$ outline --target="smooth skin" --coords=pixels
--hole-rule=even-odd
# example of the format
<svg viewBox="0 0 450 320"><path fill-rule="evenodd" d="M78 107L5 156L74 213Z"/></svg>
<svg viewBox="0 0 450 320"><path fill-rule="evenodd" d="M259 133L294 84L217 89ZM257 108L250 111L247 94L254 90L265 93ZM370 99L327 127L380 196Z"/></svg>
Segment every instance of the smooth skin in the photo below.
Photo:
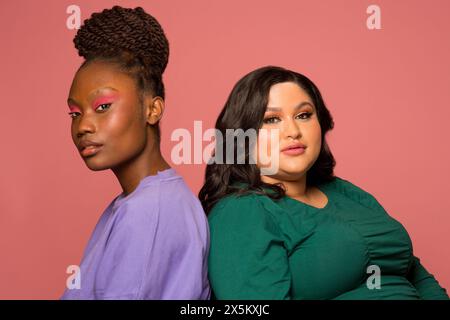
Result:
<svg viewBox="0 0 450 320"><path fill-rule="evenodd" d="M141 104L135 80L129 75L121 71L113 64L107 62L95 61L82 67L76 73L71 86L68 101L70 112L72 118L71 131L72 139L77 149L82 140L88 140L102 144L99 152L90 156L82 157L89 169L95 171L111 169L116 176L125 194L130 194L144 177L155 174L170 167L161 154L155 127L163 115L164 107L164 100L160 97L149 94L144 95Z"/></svg>
<svg viewBox="0 0 450 320"><path fill-rule="evenodd" d="M316 187L311 187L306 185L306 173L313 165L317 159L320 153L321 143L321 129L314 104L308 94L298 85L292 82L284 82L273 85L270 89L268 103L264 117L262 129L270 130L279 129L279 169L277 173L271 176L263 175L261 178L263 182L272 184L282 182L286 188L286 195L294 199L312 206L319 208L325 207L328 202L327 196ZM306 146L304 153L299 155L289 155L285 154L280 150L294 143L301 143ZM272 135L268 134L269 141L262 141L260 137L257 144L264 143L270 148Z"/></svg>

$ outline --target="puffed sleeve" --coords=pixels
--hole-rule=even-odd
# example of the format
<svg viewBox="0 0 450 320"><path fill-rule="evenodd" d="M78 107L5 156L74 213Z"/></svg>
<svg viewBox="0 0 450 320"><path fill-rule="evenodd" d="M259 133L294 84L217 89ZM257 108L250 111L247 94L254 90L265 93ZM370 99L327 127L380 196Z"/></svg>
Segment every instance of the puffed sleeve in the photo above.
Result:
<svg viewBox="0 0 450 320"><path fill-rule="evenodd" d="M214 207L209 216L210 234L211 238L209 260L209 278L212 290L217 299L240 299L244 300L255 299L271 299L275 300L290 299L291 278L286 247L279 227L273 217L259 201L256 195L247 195L238 197L233 195L223 199Z"/></svg>
<svg viewBox="0 0 450 320"><path fill-rule="evenodd" d="M434 277L434 276L427 271L421 263L419 258L413 256L412 262L408 271L407 278L412 283L419 293L421 298L427 300L449 300L449 297L445 289L439 285L438 281Z"/></svg>
<svg viewBox="0 0 450 320"><path fill-rule="evenodd" d="M440 286L438 282L422 265L417 257L413 256L407 274L407 278L415 287L423 299L449 299L445 289ZM338 177L334 182L340 190L342 192L355 199L360 203L365 206L380 213L390 216L374 196L357 186L346 180Z"/></svg>

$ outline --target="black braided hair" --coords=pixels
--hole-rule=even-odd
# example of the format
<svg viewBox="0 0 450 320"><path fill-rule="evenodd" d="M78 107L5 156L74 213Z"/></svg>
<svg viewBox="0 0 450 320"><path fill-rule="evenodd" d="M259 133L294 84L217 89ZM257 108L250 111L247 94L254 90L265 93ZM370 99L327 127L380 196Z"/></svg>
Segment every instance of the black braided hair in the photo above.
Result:
<svg viewBox="0 0 450 320"><path fill-rule="evenodd" d="M169 51L169 43L159 22L152 16L144 11L142 7L130 8L125 8L116 5L109 9L105 9L101 12L92 14L90 18L85 20L73 40L79 55L86 58L80 68L93 61L99 60L112 62L119 66L120 70L127 73L135 79L139 93L139 98L142 99L144 93L148 93L165 98L165 93L162 75L168 63ZM157 131L159 139L159 125Z"/></svg>

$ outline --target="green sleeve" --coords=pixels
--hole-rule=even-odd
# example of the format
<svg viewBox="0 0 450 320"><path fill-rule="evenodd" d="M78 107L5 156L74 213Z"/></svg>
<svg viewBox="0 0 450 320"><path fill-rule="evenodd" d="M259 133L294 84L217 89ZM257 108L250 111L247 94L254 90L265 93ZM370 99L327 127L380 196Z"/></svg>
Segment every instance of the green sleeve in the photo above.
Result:
<svg viewBox="0 0 450 320"><path fill-rule="evenodd" d="M275 300L290 299L291 276L289 266L287 253L281 231L270 212L260 203L258 196L250 194L241 197L231 196L223 199L214 207L209 216L210 233L209 278L214 295L218 300L225 299L247 300L254 299L271 299Z"/></svg>
<svg viewBox="0 0 450 320"><path fill-rule="evenodd" d="M438 282L422 265L419 258L413 256L413 261L408 271L407 278L413 285L419 293L421 298L427 300L448 300L449 296L444 288L440 286Z"/></svg>
<svg viewBox="0 0 450 320"><path fill-rule="evenodd" d="M414 286L418 291L422 299L449 299L445 289L441 287L435 278L421 265L420 261L417 257L413 256L412 263L408 271L407 278ZM378 202L374 196L346 180L341 178L338 178L333 182L335 187L348 196L356 200L363 205L369 208L374 209L389 216L390 216L379 202Z"/></svg>

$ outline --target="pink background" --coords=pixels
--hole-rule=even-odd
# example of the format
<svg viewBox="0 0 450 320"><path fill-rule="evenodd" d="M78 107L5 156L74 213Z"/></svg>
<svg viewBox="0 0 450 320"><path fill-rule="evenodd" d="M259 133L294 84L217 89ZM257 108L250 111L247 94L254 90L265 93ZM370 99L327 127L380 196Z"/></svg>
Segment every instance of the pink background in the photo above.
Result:
<svg viewBox="0 0 450 320"><path fill-rule="evenodd" d="M104 208L122 190L111 171L92 172L87 169L72 143L70 136L70 122L66 100L73 75L82 60L77 56L72 40L77 30L66 29L67 5L76 4L81 8L82 20L117 3L129 7L142 6L162 23L171 44L171 56L165 76L167 107L162 126L162 148L167 161L174 143L170 141L171 132L178 127L193 130L193 120L203 120L203 130L212 126L234 83L246 73L258 67L270 64L291 68L308 76L318 85L337 124L328 139L337 161L336 174L353 182L374 195L391 215L403 223L413 240L415 253L445 288L450 289L450 232L450 205L448 194L450 187L450 155L448 139L450 89L450 2L446 0L371 0L311 1L211 0L119 1L30 1L1 1L0 8L1 61L0 84L1 96L0 135L1 142L0 217L0 299L58 299L65 287L67 265L79 263L90 233ZM195 193L199 191L203 179L204 165L175 166ZM366 9L371 3L381 6L382 30L368 30Z"/></svg>

